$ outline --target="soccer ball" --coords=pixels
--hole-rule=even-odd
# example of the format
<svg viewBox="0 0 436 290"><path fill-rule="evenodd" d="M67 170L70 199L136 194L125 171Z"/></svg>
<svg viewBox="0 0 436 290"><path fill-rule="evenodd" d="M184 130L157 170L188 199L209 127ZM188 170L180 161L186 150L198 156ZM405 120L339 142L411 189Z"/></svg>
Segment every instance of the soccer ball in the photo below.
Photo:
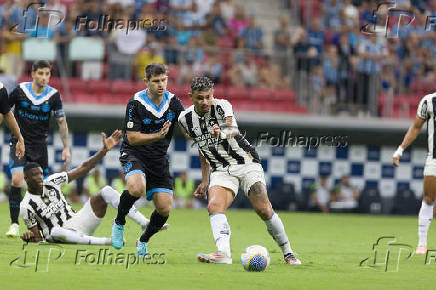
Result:
<svg viewBox="0 0 436 290"><path fill-rule="evenodd" d="M258 245L253 245L246 248L241 255L241 263L246 271L263 271L269 266L270 262L270 257L269 253L266 248Z"/></svg>

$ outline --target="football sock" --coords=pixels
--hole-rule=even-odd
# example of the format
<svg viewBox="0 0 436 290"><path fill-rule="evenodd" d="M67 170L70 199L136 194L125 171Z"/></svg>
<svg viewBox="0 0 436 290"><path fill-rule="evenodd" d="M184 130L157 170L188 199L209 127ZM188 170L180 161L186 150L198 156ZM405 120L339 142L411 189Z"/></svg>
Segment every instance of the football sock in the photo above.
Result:
<svg viewBox="0 0 436 290"><path fill-rule="evenodd" d="M210 215L210 221L213 235L216 246L218 251L223 253L229 257L231 257L230 241L231 233L230 227L227 220L225 213L216 213Z"/></svg>
<svg viewBox="0 0 436 290"><path fill-rule="evenodd" d="M140 240L142 242L148 242L151 237L152 236L159 231L168 219L169 216L163 216L158 213L157 210L154 210L150 218L150 222L147 227L144 233L141 235Z"/></svg>
<svg viewBox="0 0 436 290"><path fill-rule="evenodd" d="M419 236L418 246L427 246L427 238L428 230L432 220L433 216L433 205L428 205L423 199L422 203L421 208L419 212L418 225L418 238Z"/></svg>
<svg viewBox="0 0 436 290"><path fill-rule="evenodd" d="M20 209L20 203L22 199L21 192L21 188L19 187L11 186L10 192L9 195L9 203L10 215L11 223L17 223L18 225L19 220L18 220Z"/></svg>
<svg viewBox="0 0 436 290"><path fill-rule="evenodd" d="M110 186L105 186L100 190L100 194L107 204L111 205L113 208L118 209L118 208L120 201L120 194ZM149 220L144 217L135 207L136 206L132 206L129 211L127 215L127 216L133 220L139 225L144 227L148 224Z"/></svg>
<svg viewBox="0 0 436 290"><path fill-rule="evenodd" d="M126 221L125 222L125 217L129 212L133 205L139 198L131 195L128 191L129 190L124 190L119 200L118 211L117 218L116 216L115 222L119 225L125 225Z"/></svg>
<svg viewBox="0 0 436 290"><path fill-rule="evenodd" d="M58 242L78 244L101 245L111 245L111 239L104 237L97 237L89 236L79 232L59 227L54 227L51 231L51 235L54 240Z"/></svg>
<svg viewBox="0 0 436 290"><path fill-rule="evenodd" d="M292 250L282 222L279 216L275 213L274 212L270 220L265 220L265 225L266 223L268 233L270 234L281 249L284 255L294 252Z"/></svg>

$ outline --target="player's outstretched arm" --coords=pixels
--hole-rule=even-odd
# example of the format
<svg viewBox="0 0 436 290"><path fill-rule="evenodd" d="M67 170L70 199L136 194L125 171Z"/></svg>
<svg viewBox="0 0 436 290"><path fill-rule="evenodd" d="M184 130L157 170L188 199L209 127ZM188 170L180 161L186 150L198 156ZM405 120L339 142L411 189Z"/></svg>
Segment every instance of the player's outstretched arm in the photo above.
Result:
<svg viewBox="0 0 436 290"><path fill-rule="evenodd" d="M205 157L201 154L200 150L199 152L200 160L202 172L202 181L198 186L194 192L193 195L196 197L201 197L206 198L206 194L209 183L210 168L208 163L206 162Z"/></svg>
<svg viewBox="0 0 436 290"><path fill-rule="evenodd" d="M147 134L136 131L126 131L128 141L131 146L138 146L147 144L164 138L168 132L172 123L170 121L166 121L163 125L162 129L158 132L150 134Z"/></svg>
<svg viewBox="0 0 436 290"><path fill-rule="evenodd" d="M112 149L121 141L122 133L120 130L115 130L111 136L107 138L105 133L101 133L103 140L103 148L80 165L79 167L75 168L68 172L68 181L70 182L75 179L82 177L95 167L98 163L106 154L106 153Z"/></svg>
<svg viewBox="0 0 436 290"><path fill-rule="evenodd" d="M395 152L394 151L393 158L393 165L395 166L399 166L399 162L400 158L401 157L403 152L416 138L419 134L421 130L423 125L423 124L427 121L417 116L416 116L414 121L412 125L409 128L401 144Z"/></svg>
<svg viewBox="0 0 436 290"><path fill-rule="evenodd" d="M8 113L4 115L6 126L11 130L14 135L18 140L17 144L16 145L16 153L15 151L16 156L20 159L24 156L25 152L24 140L22 135L21 134L20 129L12 112L13 111L9 111Z"/></svg>
<svg viewBox="0 0 436 290"><path fill-rule="evenodd" d="M38 226L37 225L27 230L29 231L24 232L20 237L23 241L28 242L39 242L43 240L43 239L40 234Z"/></svg>
<svg viewBox="0 0 436 290"><path fill-rule="evenodd" d="M62 160L64 160L64 165L68 164L70 162L71 156L71 155L68 144L68 129L67 122L65 116L61 117L56 119L59 127L59 130L62 142L63 143Z"/></svg>

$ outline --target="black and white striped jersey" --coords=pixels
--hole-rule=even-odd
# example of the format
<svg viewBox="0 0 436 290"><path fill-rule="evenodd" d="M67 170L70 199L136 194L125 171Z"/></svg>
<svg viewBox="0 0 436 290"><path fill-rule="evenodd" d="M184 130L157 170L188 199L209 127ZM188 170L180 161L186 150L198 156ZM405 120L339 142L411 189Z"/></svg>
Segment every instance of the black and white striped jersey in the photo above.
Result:
<svg viewBox="0 0 436 290"><path fill-rule="evenodd" d="M46 240L51 240L50 232L53 227L57 226L62 227L66 221L72 218L75 214L75 212L67 202L61 191L62 186L68 183L68 176L67 172L52 174L46 178L43 183L43 195L38 195L32 194L27 191L23 199L20 204L20 213L26 225L29 229L37 225L42 230L43 236Z"/></svg>
<svg viewBox="0 0 436 290"><path fill-rule="evenodd" d="M427 121L427 127L428 149L428 156L436 160L436 140L434 135L436 126L436 93L432 93L434 94L429 94L423 97L420 102L417 111L417 116L422 119Z"/></svg>
<svg viewBox="0 0 436 290"><path fill-rule="evenodd" d="M179 121L181 125L197 145L201 153L205 158L213 171L217 169L221 169L230 165L241 164L248 164L254 162L260 163L259 157L254 147L240 134L232 138L226 139L220 139L214 138L211 134L212 127L217 124L223 129L226 117L233 117L233 122L232 127L237 128L237 123L234 116L231 104L227 100L221 99L214 99L210 111L201 117L195 111L193 105L180 114Z"/></svg>

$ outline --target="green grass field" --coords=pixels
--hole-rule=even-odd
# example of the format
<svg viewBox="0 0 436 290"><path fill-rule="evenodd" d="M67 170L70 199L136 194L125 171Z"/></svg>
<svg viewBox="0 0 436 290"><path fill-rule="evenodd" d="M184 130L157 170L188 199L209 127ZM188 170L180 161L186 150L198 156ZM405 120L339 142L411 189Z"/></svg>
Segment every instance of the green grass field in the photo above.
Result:
<svg viewBox="0 0 436 290"><path fill-rule="evenodd" d="M267 233L264 223L251 211L230 210L227 214L232 231L231 241L234 265L222 265L202 264L196 261L197 252L211 252L215 250L208 217L206 210L174 210L171 214L169 222L171 226L169 230L156 234L149 243L150 253L164 253L165 264L135 264L126 269L126 263L120 264L95 264L85 263L83 256L107 248L106 253L122 253L126 255L135 253L135 242L140 229L129 219L126 228L127 245L119 252L110 247L63 245L62 249L56 248L52 251L52 257L57 258L61 250L65 252L59 260L52 259L47 265L49 245L29 245L23 250L21 241L17 239L8 239L2 234L7 230L9 223L9 212L6 203L0 203L0 273L1 289L198 289L402 289L433 289L436 263L425 265L425 256L413 256L406 260L402 254L397 272L385 272L383 267L359 267L360 261L372 255L372 246L380 236L395 236L398 242L416 247L417 217L379 216L340 214L279 213L287 230L293 248L298 254L304 265L299 266L284 265L279 249ZM264 245L271 253L271 266L264 272L259 273L245 272L239 262L240 254L245 247L255 244ZM111 221L115 215L115 210L109 209L105 220L96 231L95 236L109 236L111 229ZM430 230L429 249L436 249L436 243L431 241L434 231ZM390 263L395 260L395 247L391 247ZM82 250L79 256L81 264L75 265L77 250ZM38 250L39 254L38 269L33 264ZM150 208L140 210L149 216L151 212ZM23 264L25 251L27 256L27 263ZM10 265L10 261L21 258ZM22 232L25 227L20 223ZM91 262L92 254L87 262ZM157 257L155 261L162 262Z"/></svg>

